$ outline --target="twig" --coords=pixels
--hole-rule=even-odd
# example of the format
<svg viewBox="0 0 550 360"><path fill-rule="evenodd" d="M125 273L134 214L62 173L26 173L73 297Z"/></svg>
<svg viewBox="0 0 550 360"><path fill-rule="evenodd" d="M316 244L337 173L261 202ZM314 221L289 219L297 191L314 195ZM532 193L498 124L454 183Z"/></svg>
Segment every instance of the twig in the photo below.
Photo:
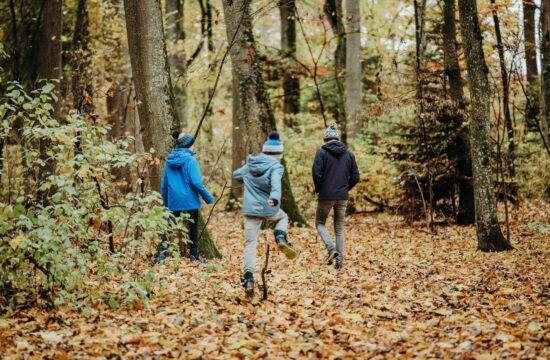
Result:
<svg viewBox="0 0 550 360"><path fill-rule="evenodd" d="M268 294L268 288L267 284L266 275L268 267L270 250L270 247L267 235L266 236L266 255L265 264L263 268L261 273L262 283L262 293L263 291L262 301L263 301L267 300Z"/></svg>
<svg viewBox="0 0 550 360"><path fill-rule="evenodd" d="M228 187L227 184L227 180L224 184L221 194L215 202L212 207L207 218L203 227L198 238L200 240L202 237L208 225L212 215L213 211L214 210L216 206L223 197L223 195L225 191Z"/></svg>

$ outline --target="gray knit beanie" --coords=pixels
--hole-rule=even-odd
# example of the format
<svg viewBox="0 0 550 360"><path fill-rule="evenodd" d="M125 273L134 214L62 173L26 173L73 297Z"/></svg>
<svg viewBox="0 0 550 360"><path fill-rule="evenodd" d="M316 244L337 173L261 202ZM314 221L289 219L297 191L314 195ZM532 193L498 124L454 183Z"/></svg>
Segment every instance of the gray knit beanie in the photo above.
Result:
<svg viewBox="0 0 550 360"><path fill-rule="evenodd" d="M334 140L339 140L340 136L340 132L336 123L331 123L325 130L324 135L324 139L325 141Z"/></svg>

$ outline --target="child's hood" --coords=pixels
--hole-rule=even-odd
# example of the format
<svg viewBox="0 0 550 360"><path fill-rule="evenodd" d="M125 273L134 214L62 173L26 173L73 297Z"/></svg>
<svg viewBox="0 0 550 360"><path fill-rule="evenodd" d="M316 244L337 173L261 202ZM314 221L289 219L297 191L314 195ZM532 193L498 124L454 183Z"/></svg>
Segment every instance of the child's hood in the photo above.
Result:
<svg viewBox="0 0 550 360"><path fill-rule="evenodd" d="M166 160L167 164L169 167L174 169L182 167L184 163L188 160L188 158L194 155L196 153L189 149L183 148L177 148L172 151L168 156Z"/></svg>
<svg viewBox="0 0 550 360"><path fill-rule="evenodd" d="M248 156L247 163L250 172L253 176L257 177L262 175L274 166L279 165L280 167L280 161L273 157L262 153L258 155L252 155Z"/></svg>

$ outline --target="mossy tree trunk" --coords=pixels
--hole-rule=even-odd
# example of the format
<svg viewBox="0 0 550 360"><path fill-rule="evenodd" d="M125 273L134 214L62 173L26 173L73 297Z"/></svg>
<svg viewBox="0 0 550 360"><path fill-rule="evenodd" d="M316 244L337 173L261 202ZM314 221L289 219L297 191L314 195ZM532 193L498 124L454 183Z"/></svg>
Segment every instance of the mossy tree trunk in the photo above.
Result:
<svg viewBox="0 0 550 360"><path fill-rule="evenodd" d="M276 130L276 124L269 96L262 74L263 74L253 34L252 21L249 10L250 0L223 0L223 6L228 42L233 44L230 50L234 86L238 88L238 106L234 107L239 111L233 114L234 124L244 124L246 131L243 135L246 153L260 153L269 131ZM282 189L284 195L281 206L284 211L288 214L291 222L301 225L305 225L305 220L301 216L293 197L288 171L285 171Z"/></svg>
<svg viewBox="0 0 550 360"><path fill-rule="evenodd" d="M169 152L172 142L170 135L171 131L180 129L181 125L174 107L174 102L164 35L160 0L124 0L127 33L131 64L139 116L141 124L144 128L143 139L145 150L149 151L153 150L154 161L150 168L149 181L151 188L155 190L160 190L163 161Z"/></svg>
<svg viewBox="0 0 550 360"><path fill-rule="evenodd" d="M463 44L468 70L468 74L470 82L471 106L470 135L472 167L473 168L478 248L482 251L499 251L513 249L503 235L498 222L497 213L497 205L491 167L490 108L488 70L485 60L482 43L482 35L478 19L477 6L476 0L459 0L459 6Z"/></svg>
<svg viewBox="0 0 550 360"><path fill-rule="evenodd" d="M472 181L472 168L470 156L470 148L467 130L464 124L464 119L465 107L463 85L458 55L458 46L456 38L455 0L444 0L443 9L443 36L445 40L443 43L445 69L445 73L449 82L449 88L448 93L453 102L453 107L457 109L458 116L455 117L459 131L456 138L457 165L459 196L459 201L457 219L457 223L463 225L475 223L475 212L474 193Z"/></svg>
<svg viewBox="0 0 550 360"><path fill-rule="evenodd" d="M175 108L175 101L171 83L170 70L165 43L160 0L124 0L129 49L140 120L146 130L143 137L146 150L155 149L154 156L160 160L164 160L170 149L172 142L170 134L174 130L181 130L181 124ZM202 249L201 254L207 258L221 257L206 228L203 235L199 240L199 249ZM152 168L150 183L153 190L160 190L160 182L162 174L163 161L159 161ZM201 214L199 220L199 232L204 228L204 220Z"/></svg>

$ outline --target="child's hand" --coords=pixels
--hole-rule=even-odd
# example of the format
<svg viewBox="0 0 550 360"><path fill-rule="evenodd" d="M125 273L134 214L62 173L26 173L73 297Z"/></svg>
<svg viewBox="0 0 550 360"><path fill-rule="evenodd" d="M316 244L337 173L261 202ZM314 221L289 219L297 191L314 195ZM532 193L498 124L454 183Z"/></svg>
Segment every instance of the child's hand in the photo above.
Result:
<svg viewBox="0 0 550 360"><path fill-rule="evenodd" d="M272 207L276 206L277 205L277 201L273 199L269 199L268 201L268 205Z"/></svg>

